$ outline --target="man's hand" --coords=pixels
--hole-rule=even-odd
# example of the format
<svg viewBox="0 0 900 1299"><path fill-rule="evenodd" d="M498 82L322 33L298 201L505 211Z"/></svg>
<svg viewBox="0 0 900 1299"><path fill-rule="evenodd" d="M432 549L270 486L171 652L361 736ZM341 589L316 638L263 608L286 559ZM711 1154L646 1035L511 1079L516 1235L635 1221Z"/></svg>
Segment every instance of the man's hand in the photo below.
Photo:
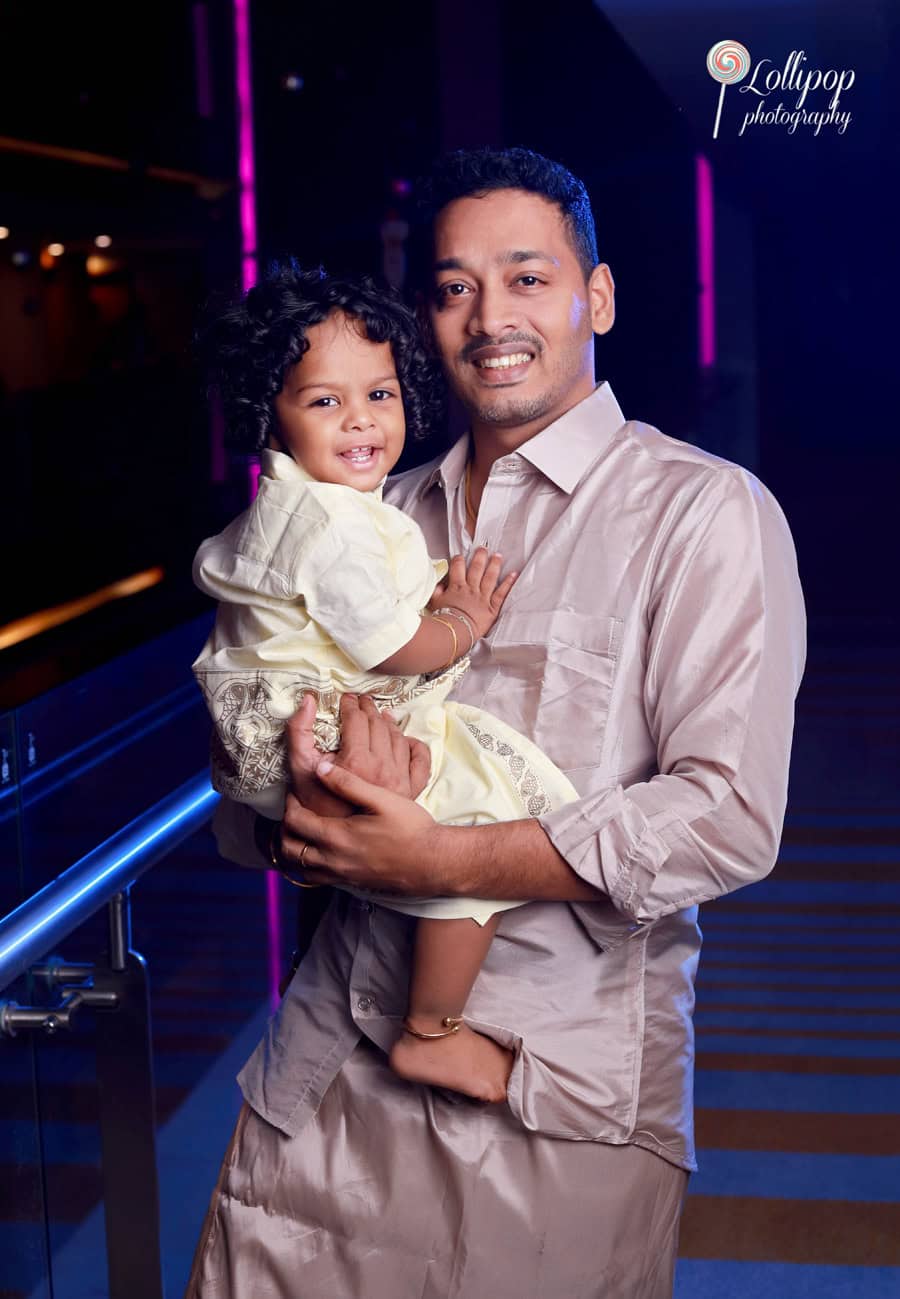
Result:
<svg viewBox="0 0 900 1299"><path fill-rule="evenodd" d="M328 799L330 808L341 807L342 815L321 812L289 792L277 842L283 867L311 884L348 885L374 891L423 896L471 896L519 900L596 901L604 895L581 879L558 853L536 819L531 819L470 827L439 825L414 799L428 779L428 750L404 739L404 749L390 736L397 726L384 716L380 720L370 700L357 701L359 717L349 725L356 763L372 762L395 789L380 788L318 753L313 742L314 702L311 698L287 727L288 758L293 783L304 783L309 798ZM352 718L354 703L346 702L344 715ZM376 733L385 726L388 743Z"/></svg>
<svg viewBox="0 0 900 1299"><path fill-rule="evenodd" d="M340 702L341 744L339 752L330 758L334 763L367 781L405 797L415 799L426 786L430 777L430 754L426 745L417 739L405 737L390 714L380 713L368 696L344 694ZM299 709L287 723L286 732L290 790L296 800L323 816L349 816L355 808L324 787L315 774L323 755L316 747L314 731L316 700L314 695L306 693Z"/></svg>
<svg viewBox="0 0 900 1299"><path fill-rule="evenodd" d="M353 810L346 817L322 816L289 795L280 834L280 857L292 874L298 871L309 884L350 885L368 890L438 896L448 890L440 885L439 872L435 870L436 840L443 830L419 804L409 797L372 784L323 757L316 771L319 779L327 783L329 793Z"/></svg>
<svg viewBox="0 0 900 1299"><path fill-rule="evenodd" d="M370 698L344 694L340 706L342 740L339 754L329 756L336 766L407 800L414 800L427 785L430 775L430 752L422 742L405 737L391 716L379 712ZM287 865L297 861L305 840L296 827L297 816L309 810L322 818L348 818L359 809L344 797L333 782L330 789L315 774L324 755L316 748L314 730L316 700L314 695L306 694L297 713L287 722L286 737L289 772L289 786L278 842L280 859Z"/></svg>

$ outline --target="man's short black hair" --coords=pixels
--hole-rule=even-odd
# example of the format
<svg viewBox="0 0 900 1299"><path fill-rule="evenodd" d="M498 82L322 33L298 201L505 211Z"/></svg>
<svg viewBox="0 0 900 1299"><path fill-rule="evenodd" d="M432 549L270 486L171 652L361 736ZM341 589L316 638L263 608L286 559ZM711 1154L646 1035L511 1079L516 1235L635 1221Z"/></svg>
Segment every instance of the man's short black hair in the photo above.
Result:
<svg viewBox="0 0 900 1299"><path fill-rule="evenodd" d="M562 165L536 152L522 147L484 148L455 150L438 159L427 174L417 183L417 232L419 270L426 272L434 223L441 210L454 200L466 197L479 197L499 189L517 189L542 196L558 207L564 219L573 248L587 280L599 261L594 220L587 191L583 182Z"/></svg>
<svg viewBox="0 0 900 1299"><path fill-rule="evenodd" d="M288 370L300 360L309 347L307 332L337 310L357 322L363 335L374 343L390 343L402 394L407 435L421 440L442 426L445 391L443 378L437 363L427 356L416 317L395 289L366 275L336 278L321 268L305 270L291 260L272 264L257 284L217 313L210 309L194 341L210 386L220 397L224 414L226 442L233 450L251 455L264 449L270 432L277 429L274 405Z"/></svg>

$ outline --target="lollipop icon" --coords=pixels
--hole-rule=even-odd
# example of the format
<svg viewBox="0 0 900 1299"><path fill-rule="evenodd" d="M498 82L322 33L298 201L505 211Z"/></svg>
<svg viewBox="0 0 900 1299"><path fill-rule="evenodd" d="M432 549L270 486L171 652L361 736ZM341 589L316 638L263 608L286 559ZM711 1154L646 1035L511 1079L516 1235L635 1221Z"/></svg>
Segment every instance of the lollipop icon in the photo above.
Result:
<svg viewBox="0 0 900 1299"><path fill-rule="evenodd" d="M746 47L737 41L723 40L716 43L709 51L707 57L707 70L714 80L720 82L721 86L713 134L713 139L717 138L720 119L726 86L737 83L745 77L750 69L750 56Z"/></svg>

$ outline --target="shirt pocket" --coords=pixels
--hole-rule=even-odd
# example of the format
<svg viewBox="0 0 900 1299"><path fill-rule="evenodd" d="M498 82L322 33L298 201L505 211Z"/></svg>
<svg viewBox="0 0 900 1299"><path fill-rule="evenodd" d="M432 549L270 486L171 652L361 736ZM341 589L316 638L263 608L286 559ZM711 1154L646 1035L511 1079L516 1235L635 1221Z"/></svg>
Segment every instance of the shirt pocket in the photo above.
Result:
<svg viewBox="0 0 900 1299"><path fill-rule="evenodd" d="M490 639L491 658L499 671L483 704L529 737L560 767L567 770L598 766L600 761L622 635L623 619L564 610L542 611L510 610L501 617Z"/></svg>

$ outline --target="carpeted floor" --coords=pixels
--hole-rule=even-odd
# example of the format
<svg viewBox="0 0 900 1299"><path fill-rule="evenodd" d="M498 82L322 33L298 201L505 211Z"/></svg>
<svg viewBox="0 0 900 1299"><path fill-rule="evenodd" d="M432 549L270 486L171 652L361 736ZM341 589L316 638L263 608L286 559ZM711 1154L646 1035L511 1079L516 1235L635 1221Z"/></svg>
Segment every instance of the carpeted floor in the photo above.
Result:
<svg viewBox="0 0 900 1299"><path fill-rule="evenodd" d="M812 652L799 706L789 810L778 868L768 880L703 909L704 948L698 982L696 1099L700 1170L693 1180L683 1225L677 1299L754 1299L772 1295L776 1299L885 1299L900 1296L900 668L896 651L856 645Z"/></svg>

